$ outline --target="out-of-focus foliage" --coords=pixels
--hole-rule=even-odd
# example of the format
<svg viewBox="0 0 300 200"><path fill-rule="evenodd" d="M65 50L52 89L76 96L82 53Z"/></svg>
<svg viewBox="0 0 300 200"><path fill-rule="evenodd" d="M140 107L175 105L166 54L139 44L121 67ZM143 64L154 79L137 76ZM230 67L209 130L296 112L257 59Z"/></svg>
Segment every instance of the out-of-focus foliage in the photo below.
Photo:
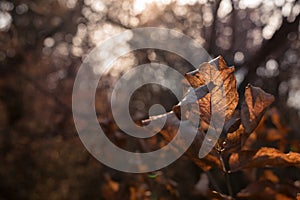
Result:
<svg viewBox="0 0 300 200"><path fill-rule="evenodd" d="M186 34L204 46L213 57L220 54L224 56L230 65L235 65L241 99L247 82L260 87L274 95L276 99L274 104L278 109L265 117L247 141L250 145L258 145L252 141L269 142L270 146L279 145L282 151L300 151L299 142L300 78L299 62L300 44L299 31L300 5L297 0L272 0L268 1L256 0L197 0L174 0L155 1L131 0L127 1L93 0L54 0L48 1L20 0L8 1L0 0L0 199L110 199L114 198L129 199L190 199L205 195L199 190L192 192L197 182L204 187L207 179L206 175L190 161L183 158L167 168L159 172L157 178L151 178L147 174L137 175L119 173L100 164L89 155L77 137L72 118L71 107L71 99L72 87L76 72L82 61L92 48L106 39L124 30L139 27L154 26L171 28ZM190 70L190 65L179 57L170 53L149 49L130 53L117 60L101 82L96 96L98 119L110 139L118 145L125 148L143 151L152 150L164 145L164 141L159 138L150 138L145 142L125 136L113 122L107 97L117 77L130 67L149 62L158 62L167 64L184 73ZM155 103L162 103L169 111L176 102L174 97L165 89L152 86L146 86L132 98L131 113L135 121L148 117L148 108ZM288 172L277 170L276 177L282 182L288 182L299 189L299 178L296 169L290 167ZM239 191L245 186L242 176L237 173L234 188ZM212 171L222 191L226 191L224 180L216 171ZM263 183L271 188L270 196L275 189L274 184ZM239 193L243 197L247 198L247 188ZM258 176L269 172L257 171ZM282 121L286 122L290 128L284 127ZM216 184L209 180L209 187ZM274 176L265 175L266 179ZM221 194L210 194L217 196Z"/></svg>

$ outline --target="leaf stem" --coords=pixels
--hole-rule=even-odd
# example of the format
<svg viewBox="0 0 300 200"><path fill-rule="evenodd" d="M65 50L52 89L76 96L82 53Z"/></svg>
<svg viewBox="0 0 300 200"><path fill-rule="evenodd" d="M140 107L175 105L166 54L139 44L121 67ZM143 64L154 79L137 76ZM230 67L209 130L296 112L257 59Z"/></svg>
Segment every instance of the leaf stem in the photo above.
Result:
<svg viewBox="0 0 300 200"><path fill-rule="evenodd" d="M225 162L227 161L225 160L224 159L223 155L221 151L218 151L219 157L220 160L223 168L223 170L225 174L225 178L226 184L228 191L229 195L232 197L233 197L233 193L232 186L230 178L230 174L229 174L227 166Z"/></svg>
<svg viewBox="0 0 300 200"><path fill-rule="evenodd" d="M222 191L214 178L210 172L211 171L206 171L206 175L207 175L209 180L212 185L213 189L219 193L222 193Z"/></svg>

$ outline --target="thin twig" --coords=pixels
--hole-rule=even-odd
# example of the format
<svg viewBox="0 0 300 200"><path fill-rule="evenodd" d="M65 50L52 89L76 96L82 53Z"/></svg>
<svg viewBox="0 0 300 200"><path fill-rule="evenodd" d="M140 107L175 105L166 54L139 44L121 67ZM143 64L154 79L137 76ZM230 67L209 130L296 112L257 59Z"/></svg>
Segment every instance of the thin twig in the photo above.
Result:
<svg viewBox="0 0 300 200"><path fill-rule="evenodd" d="M236 38L237 32L236 26L237 22L237 19L235 5L234 0L231 0L232 11L231 18L231 25L232 23L231 28L232 28L231 43L231 51L232 53L235 52L236 47L236 43L237 37Z"/></svg>
<svg viewBox="0 0 300 200"><path fill-rule="evenodd" d="M224 160L222 152L218 151L219 157L220 160L223 168L223 170L225 173L226 187L227 185L228 192L231 197L233 197L233 193L230 177L230 175L228 171L226 163L225 163L226 161Z"/></svg>
<svg viewBox="0 0 300 200"><path fill-rule="evenodd" d="M215 49L215 44L217 36L216 29L217 31L217 23L218 17L217 13L220 6L221 0L217 0L215 3L215 6L213 12L213 20L211 30L211 34L209 44L209 53L213 54Z"/></svg>
<svg viewBox="0 0 300 200"><path fill-rule="evenodd" d="M222 192L219 186L212 175L211 175L210 171L207 171L205 172L208 177L209 180L212 185L213 189L219 193L221 194Z"/></svg>

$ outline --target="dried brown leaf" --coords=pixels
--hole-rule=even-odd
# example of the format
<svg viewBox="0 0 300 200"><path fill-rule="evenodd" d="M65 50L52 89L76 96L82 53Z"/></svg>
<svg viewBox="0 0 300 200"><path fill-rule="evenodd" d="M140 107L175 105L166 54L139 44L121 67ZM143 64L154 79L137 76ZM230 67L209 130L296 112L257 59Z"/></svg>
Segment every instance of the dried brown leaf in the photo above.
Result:
<svg viewBox="0 0 300 200"><path fill-rule="evenodd" d="M192 161L199 167L204 171L208 171L212 168L215 167L219 167L217 168L222 169L222 165L218 157L215 156L211 154L206 155L204 158L198 159L200 158L194 155L189 154L189 152L187 152L187 154Z"/></svg>
<svg viewBox="0 0 300 200"><path fill-rule="evenodd" d="M226 112L226 119L229 119L233 113L237 105L238 99L238 94L236 90L236 81L233 73L235 68L231 67L232 68L227 67L225 62L223 58L220 56L208 63L203 63L197 70L190 72L186 74L186 78L195 89L195 92L197 96L197 99L190 98L192 95L187 94L180 103L176 106L174 106L173 110L180 119L193 119L193 116L198 116L207 123L209 123L211 119L211 104L213 103L216 110L220 112ZM226 98L226 102L224 102L224 98ZM224 91L221 90L223 86Z"/></svg>
<svg viewBox="0 0 300 200"><path fill-rule="evenodd" d="M241 121L244 127L246 132L249 133L253 132L259 123L266 109L274 100L274 99L273 95L267 93L260 88L249 85L246 87L245 94L245 100L242 105L241 116Z"/></svg>
<svg viewBox="0 0 300 200"><path fill-rule="evenodd" d="M197 88L206 85L211 82L216 86L212 88L208 94L201 98L197 100L198 105L194 103L191 107L191 112L195 112L195 114L199 115L202 120L209 124L211 119L211 104L213 104L216 111L219 112L225 112L225 116L226 120L230 119L237 105L238 101L238 95L236 87L236 81L235 77L233 73L235 68L231 67L227 67L226 63L221 55L208 63L203 63L197 70L187 73L185 76L192 86L192 87ZM199 105L199 109L195 107Z"/></svg>
<svg viewBox="0 0 300 200"><path fill-rule="evenodd" d="M293 200L296 195L294 191L293 192L294 188L287 186L280 185L267 180L262 180L251 183L247 187L243 189L237 194L237 198L240 199L255 200L259 199L272 200Z"/></svg>
<svg viewBox="0 0 300 200"><path fill-rule="evenodd" d="M185 75L189 83L190 83L192 87L197 88L201 86L205 85L211 81L216 83L219 78L219 73L216 72L225 70L230 71L225 74L221 75L224 80L227 76L234 72L234 68L228 68L225 61L222 56L218 56L218 57L214 59L207 63L207 62L204 63L200 65L199 69L189 72Z"/></svg>
<svg viewBox="0 0 300 200"><path fill-rule="evenodd" d="M251 168L268 167L275 166L273 167L286 166L295 166L300 167L300 153L290 152L286 154L285 154L274 148L263 147L256 151L246 150L240 151L242 152L232 154L229 161L231 171L237 171L242 169Z"/></svg>
<svg viewBox="0 0 300 200"><path fill-rule="evenodd" d="M178 118L182 120L189 120L195 124L198 124L199 122L199 116L194 112L192 112L192 110L197 109L197 100L203 98L209 92L209 88L213 88L214 86L211 82L207 85L205 85L201 86L194 90L192 89L190 89L187 93L179 103L179 104L173 107L172 109ZM196 99L195 97L196 94Z"/></svg>

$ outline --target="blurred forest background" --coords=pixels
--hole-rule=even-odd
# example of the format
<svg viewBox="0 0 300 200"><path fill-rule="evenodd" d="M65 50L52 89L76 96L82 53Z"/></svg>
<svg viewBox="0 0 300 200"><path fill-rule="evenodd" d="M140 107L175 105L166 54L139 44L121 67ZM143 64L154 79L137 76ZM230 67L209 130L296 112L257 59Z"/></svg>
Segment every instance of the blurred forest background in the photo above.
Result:
<svg viewBox="0 0 300 200"><path fill-rule="evenodd" d="M88 153L77 136L72 116L71 103L72 88L76 73L84 58L97 44L114 35L128 29L151 26L170 28L186 34L200 43L213 58L221 54L230 66L235 66L240 95L248 83L258 86L275 96L276 100L272 106L278 109L282 123L289 127L288 140L294 142L293 150L299 152L300 94L300 40L299 33L300 3L296 0L151 0L38 0L16 0L0 1L0 199L164 199L199 199L201 192L196 186L199 179L205 183L201 169L197 167L189 160L183 157L170 166L154 174L127 174L116 171L101 164ZM110 112L107 95L111 92L114 83L126 69L143 63L156 62L163 63L185 72L191 69L188 63L180 58L162 51L145 49L127 55L115 62L113 68L102 80L96 95L98 118L109 138L120 145L130 142L115 125ZM176 102L176 98L163 88L145 87L135 98L131 107L132 117L136 120L148 118L148 108L154 103L161 103L169 111ZM240 180L235 180L239 186ZM142 148L136 144L137 149Z"/></svg>

